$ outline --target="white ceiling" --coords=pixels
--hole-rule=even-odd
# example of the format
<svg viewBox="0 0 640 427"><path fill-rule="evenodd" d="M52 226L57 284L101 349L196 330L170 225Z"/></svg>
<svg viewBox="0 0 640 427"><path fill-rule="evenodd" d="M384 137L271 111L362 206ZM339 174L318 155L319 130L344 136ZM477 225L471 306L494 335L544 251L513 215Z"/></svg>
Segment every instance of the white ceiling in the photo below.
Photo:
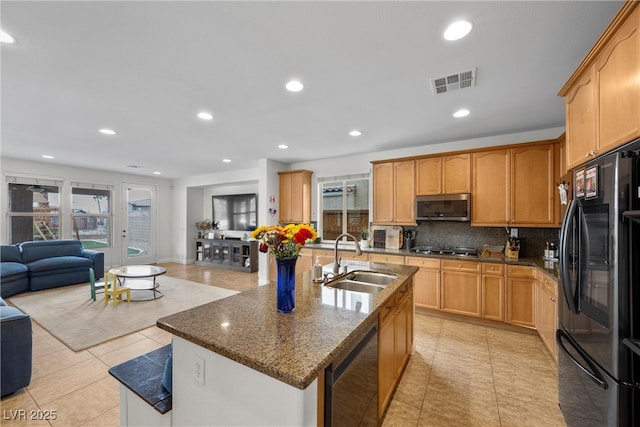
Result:
<svg viewBox="0 0 640 427"><path fill-rule="evenodd" d="M556 95L623 3L610 1L454 2L363 2L191 2L183 1L35 2L1 1L1 27L17 39L17 44L1 46L2 156L42 161L41 154L54 154L56 163L147 175L157 170L169 178L256 167L258 159L269 158L287 163L564 126L564 100ZM477 86L434 97L429 79L477 67ZM451 43L441 36L447 24L458 18L470 19L475 25L469 37ZM287 93L283 85L294 76L306 85L301 93ZM199 110L210 110L216 117L211 123L195 118ZM455 120L451 114L461 106L471 110L471 116ZM96 131L106 126L118 134L108 137ZM347 134L354 127L365 133L356 139ZM279 143L289 144L288 151L276 148Z"/></svg>

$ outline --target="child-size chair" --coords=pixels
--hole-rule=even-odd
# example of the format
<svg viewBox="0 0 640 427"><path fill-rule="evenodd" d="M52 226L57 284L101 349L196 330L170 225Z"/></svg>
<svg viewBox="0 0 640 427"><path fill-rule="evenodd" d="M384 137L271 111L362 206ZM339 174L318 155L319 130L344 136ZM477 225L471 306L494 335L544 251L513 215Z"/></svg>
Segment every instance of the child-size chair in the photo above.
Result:
<svg viewBox="0 0 640 427"><path fill-rule="evenodd" d="M90 284L91 297L95 302L96 300L96 296L97 290L104 289L104 282L96 282L95 277L95 273L93 268L89 268Z"/></svg>
<svg viewBox="0 0 640 427"><path fill-rule="evenodd" d="M104 288L105 300L104 298L105 305L107 305L110 297L113 297L114 307L116 307L119 300L122 301L122 294L126 294L126 301L130 303L130 289L126 287L120 287L117 276L112 273L105 273L104 278Z"/></svg>

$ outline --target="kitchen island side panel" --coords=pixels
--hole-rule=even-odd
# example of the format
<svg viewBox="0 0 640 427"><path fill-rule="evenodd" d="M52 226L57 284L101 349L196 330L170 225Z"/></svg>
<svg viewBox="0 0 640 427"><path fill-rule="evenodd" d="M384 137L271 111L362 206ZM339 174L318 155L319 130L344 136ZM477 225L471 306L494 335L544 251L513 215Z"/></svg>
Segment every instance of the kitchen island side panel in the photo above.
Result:
<svg viewBox="0 0 640 427"><path fill-rule="evenodd" d="M173 338L173 426L240 426L251 425L274 426L315 426L317 422L317 380L313 381L306 389L301 390L197 345L178 337ZM200 384L195 378L196 355L204 360L204 384Z"/></svg>

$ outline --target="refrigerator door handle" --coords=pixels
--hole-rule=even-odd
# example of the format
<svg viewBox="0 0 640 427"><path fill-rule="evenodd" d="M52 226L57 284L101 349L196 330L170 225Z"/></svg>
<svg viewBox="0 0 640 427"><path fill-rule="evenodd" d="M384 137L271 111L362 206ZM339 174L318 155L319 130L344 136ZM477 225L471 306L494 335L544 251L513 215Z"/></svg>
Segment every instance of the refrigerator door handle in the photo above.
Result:
<svg viewBox="0 0 640 427"><path fill-rule="evenodd" d="M577 210L578 204L577 200L572 200L568 206L562 226L560 236L559 267L562 285L564 289L565 298L572 313L578 314L577 293L579 284L576 287L576 293L574 294L572 290L569 269L570 255L568 251L569 235L572 224L576 219L575 215Z"/></svg>
<svg viewBox="0 0 640 427"><path fill-rule="evenodd" d="M639 223L640 223L640 210L628 210L630 211L625 211L622 213L623 217L624 217L634 222Z"/></svg>
<svg viewBox="0 0 640 427"><path fill-rule="evenodd" d="M589 357L584 351L572 344L567 334L562 331L559 328L556 332L556 341L558 345L577 367L601 388L607 389L608 385L601 375L596 365L590 362ZM584 366L568 351L563 342L562 339L566 339L569 344L584 360L589 367L588 368Z"/></svg>

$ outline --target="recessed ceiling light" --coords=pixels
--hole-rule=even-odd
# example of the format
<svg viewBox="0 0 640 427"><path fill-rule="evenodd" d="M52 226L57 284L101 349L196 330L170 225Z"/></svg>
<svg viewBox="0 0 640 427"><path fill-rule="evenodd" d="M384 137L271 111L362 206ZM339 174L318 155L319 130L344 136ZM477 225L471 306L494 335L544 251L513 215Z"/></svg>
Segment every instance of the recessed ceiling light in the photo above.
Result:
<svg viewBox="0 0 640 427"><path fill-rule="evenodd" d="M230 163L232 161L229 159L223 159L222 161L226 163Z"/></svg>
<svg viewBox="0 0 640 427"><path fill-rule="evenodd" d="M453 23L448 26L444 33L444 39L452 41L458 40L466 36L470 32L472 28L472 24L470 22L461 20L462 21L457 21Z"/></svg>
<svg viewBox="0 0 640 427"><path fill-rule="evenodd" d="M100 129L99 132L108 135L114 135L117 133L111 129L105 128L102 129Z"/></svg>
<svg viewBox="0 0 640 427"><path fill-rule="evenodd" d="M213 119L213 115L207 112L199 112L197 115L200 119L205 120L211 120Z"/></svg>
<svg viewBox="0 0 640 427"><path fill-rule="evenodd" d="M49 159L54 159L55 157L51 155L45 155L47 154L43 155L42 154L42 158Z"/></svg>
<svg viewBox="0 0 640 427"><path fill-rule="evenodd" d="M349 135L352 136L356 137L357 136L361 136L363 132L359 130L355 129L351 131L350 130Z"/></svg>
<svg viewBox="0 0 640 427"><path fill-rule="evenodd" d="M156 175L161 175L161 172L157 171L154 171L153 174Z"/></svg>
<svg viewBox="0 0 640 427"><path fill-rule="evenodd" d="M457 118L460 118L468 116L470 113L471 112L467 109L461 109L453 113L453 116Z"/></svg>
<svg viewBox="0 0 640 427"><path fill-rule="evenodd" d="M278 147L280 149L285 149L289 148L289 146L285 144L279 144Z"/></svg>
<svg viewBox="0 0 640 427"><path fill-rule="evenodd" d="M7 43L12 44L10 43L15 43L15 39L9 34L2 30L0 30L0 42L5 43Z"/></svg>
<svg viewBox="0 0 640 427"><path fill-rule="evenodd" d="M286 85L286 89L292 92L298 92L303 90L304 86L300 81L296 80L290 80Z"/></svg>

